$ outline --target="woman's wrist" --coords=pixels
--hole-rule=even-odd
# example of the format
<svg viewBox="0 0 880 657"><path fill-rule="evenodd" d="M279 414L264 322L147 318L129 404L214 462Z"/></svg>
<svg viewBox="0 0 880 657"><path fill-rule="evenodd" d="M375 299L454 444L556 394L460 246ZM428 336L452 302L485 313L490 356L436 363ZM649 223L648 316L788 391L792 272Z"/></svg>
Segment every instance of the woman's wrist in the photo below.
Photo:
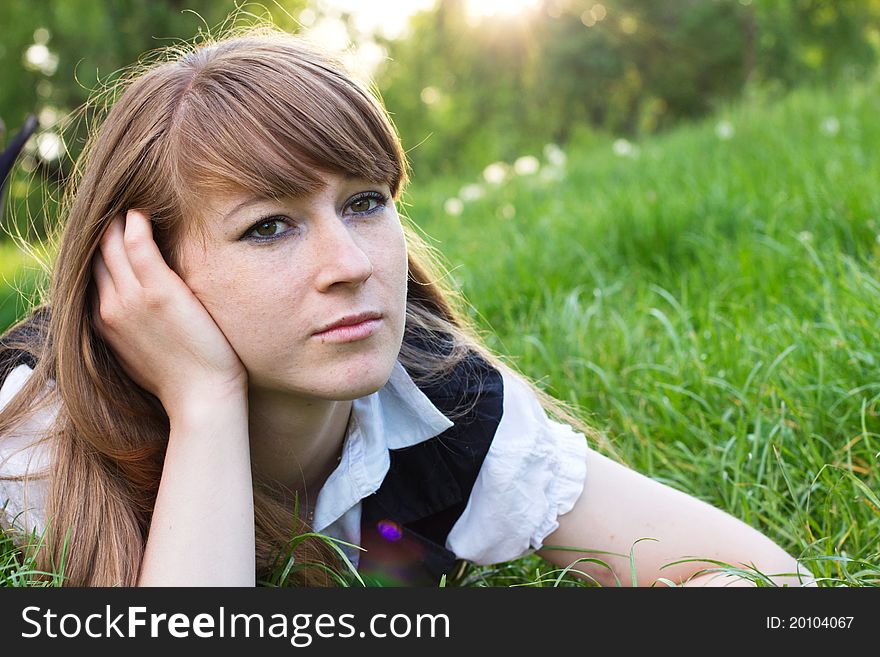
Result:
<svg viewBox="0 0 880 657"><path fill-rule="evenodd" d="M242 382L227 382L220 384L205 384L191 386L185 391L175 396L175 401L165 406L170 423L172 427L192 423L199 423L221 419L227 420L230 414L247 416L247 385Z"/></svg>

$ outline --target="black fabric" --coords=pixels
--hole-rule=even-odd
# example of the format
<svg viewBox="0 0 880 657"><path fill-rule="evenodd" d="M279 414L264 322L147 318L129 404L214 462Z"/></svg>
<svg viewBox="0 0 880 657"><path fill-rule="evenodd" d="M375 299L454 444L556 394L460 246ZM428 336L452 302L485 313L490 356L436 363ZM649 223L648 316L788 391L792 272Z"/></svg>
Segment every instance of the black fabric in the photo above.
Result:
<svg viewBox="0 0 880 657"><path fill-rule="evenodd" d="M358 570L368 583L377 585L437 586L443 574L450 575L460 564L455 554L445 547L446 538L465 508L502 416L503 404L503 385L500 373L481 357L474 352L438 385L419 387L440 411L449 416L457 408L474 405L471 410L440 435L404 449L390 451L390 468L378 491L362 500L361 545L367 551L360 553Z"/></svg>
<svg viewBox="0 0 880 657"><path fill-rule="evenodd" d="M26 364L33 370L36 366L36 358L28 352L17 349L8 349L0 353L0 386L14 368L21 364Z"/></svg>
<svg viewBox="0 0 880 657"><path fill-rule="evenodd" d="M49 318L49 306L41 306L25 321L12 328L0 338L0 387L12 369L21 364L26 364L32 369L36 367L37 359L33 353L16 348L9 348L8 345L23 341L36 347L42 342L40 336L45 333Z"/></svg>
<svg viewBox="0 0 880 657"><path fill-rule="evenodd" d="M35 116L29 116L26 121L23 127L12 139L8 147L0 153L0 196L2 196L2 190L6 179L24 145L39 125Z"/></svg>

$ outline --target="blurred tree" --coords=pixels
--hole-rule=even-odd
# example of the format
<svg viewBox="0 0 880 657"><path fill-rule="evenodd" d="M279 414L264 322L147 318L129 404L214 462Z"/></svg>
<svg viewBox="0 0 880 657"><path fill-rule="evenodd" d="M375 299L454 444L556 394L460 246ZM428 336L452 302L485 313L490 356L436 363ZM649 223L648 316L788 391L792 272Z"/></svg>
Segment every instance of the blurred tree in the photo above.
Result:
<svg viewBox="0 0 880 657"><path fill-rule="evenodd" d="M278 0L271 12L265 5L244 3L233 0L153 0L147 3L124 0L3 0L0 4L0 120L11 135L32 112L39 117L41 129L48 134L31 141L16 178L10 181L10 203L22 210L12 212L23 223L28 217L32 225L20 227L26 232L35 229L38 236L46 231L41 220L51 216L58 195L54 192L46 199L39 184L24 185L28 173L54 188L63 184L84 144L89 128L96 117L89 115L70 125L61 126L57 122L83 105L93 92L110 84L122 68L133 64L147 52L173 43L192 39L201 30L218 26L240 5L242 10L238 20L248 20L247 12L268 18L281 27L295 32L297 26L294 17L305 4L305 0ZM24 206L42 209L39 215L25 213ZM55 138L63 127L63 144Z"/></svg>
<svg viewBox="0 0 880 657"><path fill-rule="evenodd" d="M766 0L754 3L758 34L758 66L761 77L766 80L777 80L788 86L805 81L830 81L841 75L861 75L873 68L876 62L880 21L880 4L875 0L794 0L790 2L771 2Z"/></svg>
<svg viewBox="0 0 880 657"><path fill-rule="evenodd" d="M577 133L590 133L593 128L633 136L666 128L683 119L705 115L720 101L736 97L747 84L776 83L786 87L807 82L828 82L844 74L862 74L875 67L880 40L878 0L794 0L790 2L760 0L542 0L538 8L518 16L495 15L478 20L468 16L466 0L439 0L436 7L413 18L408 38L387 43L391 59L378 76L388 106L397 112L396 121L407 145L416 147L411 153L413 167L431 172L474 168L536 150L546 141L565 143Z"/></svg>

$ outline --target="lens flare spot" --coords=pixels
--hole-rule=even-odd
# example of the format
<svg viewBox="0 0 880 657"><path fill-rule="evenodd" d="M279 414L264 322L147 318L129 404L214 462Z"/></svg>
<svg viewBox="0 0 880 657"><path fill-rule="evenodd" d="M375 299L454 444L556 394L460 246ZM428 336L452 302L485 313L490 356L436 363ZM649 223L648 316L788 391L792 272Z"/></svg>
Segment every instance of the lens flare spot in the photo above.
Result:
<svg viewBox="0 0 880 657"><path fill-rule="evenodd" d="M381 536L385 539L391 542L395 542L401 539L403 535L402 528L396 522L389 520L382 520L377 523L377 528Z"/></svg>

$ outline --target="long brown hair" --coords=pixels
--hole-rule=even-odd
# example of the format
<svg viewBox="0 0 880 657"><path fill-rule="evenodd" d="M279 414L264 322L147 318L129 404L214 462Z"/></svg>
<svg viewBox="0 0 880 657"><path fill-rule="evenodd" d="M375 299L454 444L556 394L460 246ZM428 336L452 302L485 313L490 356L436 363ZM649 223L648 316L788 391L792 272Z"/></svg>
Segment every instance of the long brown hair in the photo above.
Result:
<svg viewBox="0 0 880 657"><path fill-rule="evenodd" d="M27 317L7 332L0 346L0 357L17 349L34 355L35 369L27 384L0 413L0 436L11 431L30 413L54 401L60 403L56 421L44 438L52 449L47 508L47 539L36 555L39 567L55 572L64 559L64 585L135 585L161 474L169 430L168 418L157 399L133 383L95 331L90 314L91 261L103 232L113 217L132 207L150 211L155 239L170 266L179 271L177 244L182 231L203 229L196 218L203 198L219 191L247 191L268 197L299 196L318 189L318 170L342 172L388 183L397 202L407 181L406 159L394 126L373 90L356 81L336 59L298 38L264 26L161 51L153 63L137 65L116 88L121 92L77 163L77 178L67 193L58 249L47 297ZM513 369L489 351L477 326L469 319L465 299L450 286L440 255L419 236L403 214L408 253L408 291L405 334L398 359L418 384L441 379L475 352L498 368ZM302 527L270 483L256 478L254 492L258 578L266 577L275 556ZM546 411L592 438L599 436L572 411L519 373L532 387ZM332 561L321 541L306 541L297 548L294 559ZM323 569L298 570L290 583L316 585L331 583Z"/></svg>

